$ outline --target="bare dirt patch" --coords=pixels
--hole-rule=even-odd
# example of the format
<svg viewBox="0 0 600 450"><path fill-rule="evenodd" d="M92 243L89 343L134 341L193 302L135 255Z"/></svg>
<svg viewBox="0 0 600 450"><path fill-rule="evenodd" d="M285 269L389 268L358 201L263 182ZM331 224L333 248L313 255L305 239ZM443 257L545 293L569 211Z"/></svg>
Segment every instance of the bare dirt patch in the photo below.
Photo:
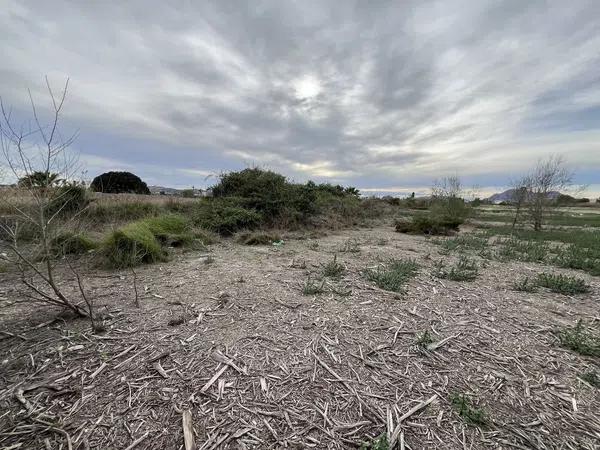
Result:
<svg viewBox="0 0 600 450"><path fill-rule="evenodd" d="M543 270L535 264L486 262L475 282L454 282L431 277L435 260L456 258L438 255L438 247L425 238L394 233L387 227L342 232L316 239L288 240L281 246L244 246L227 241L212 247L211 254L183 253L166 263L136 269L141 308L135 308L132 272L91 272L85 275L86 285L98 303L108 330L94 335L85 321L56 317L56 310L14 303L21 297L11 274L1 274L0 297L0 446L7 448L183 448L182 414L189 418L198 448L354 448L383 434L398 448L598 448L600 444L600 391L579 378L583 372L600 369L598 358L581 356L559 346L555 331L582 319L600 330L598 279L577 272L591 284L591 293L576 297L512 291L514 279ZM387 292L374 286L361 273L392 258L412 258L421 265L418 276L407 283L406 293ZM318 277L333 255L346 268L339 279L325 279L321 294L302 295L308 276ZM483 414L483 423L474 423L451 403L463 394L473 409ZM417 343L426 330L433 340L425 346Z"/></svg>

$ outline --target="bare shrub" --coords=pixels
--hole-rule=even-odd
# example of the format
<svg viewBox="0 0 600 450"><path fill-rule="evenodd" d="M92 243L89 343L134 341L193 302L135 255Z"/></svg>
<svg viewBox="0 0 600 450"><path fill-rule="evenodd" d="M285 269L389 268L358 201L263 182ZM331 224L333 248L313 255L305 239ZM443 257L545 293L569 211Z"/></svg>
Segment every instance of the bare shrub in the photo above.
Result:
<svg viewBox="0 0 600 450"><path fill-rule="evenodd" d="M94 327L93 301L86 296L81 278L73 266L68 264L75 279L73 286L78 294L72 296L63 289L59 273L56 269L56 239L65 233L68 223L76 221L85 205L85 191L73 179L78 169L77 158L69 149L76 136L75 134L65 139L59 129L59 122L68 89L68 78L60 95L55 95L47 79L46 83L51 105L50 121L46 124L42 123L32 96L29 91L32 115L32 120L23 124L15 124L10 112L0 100L1 113L0 124L0 143L7 171L19 182L13 186L10 195L2 195L3 209L8 215L1 223L3 238L8 241L9 252L0 256L6 263L18 269L26 289L23 294L28 300L64 307L79 316L89 317ZM24 246L21 231L25 227L30 235L31 241Z"/></svg>

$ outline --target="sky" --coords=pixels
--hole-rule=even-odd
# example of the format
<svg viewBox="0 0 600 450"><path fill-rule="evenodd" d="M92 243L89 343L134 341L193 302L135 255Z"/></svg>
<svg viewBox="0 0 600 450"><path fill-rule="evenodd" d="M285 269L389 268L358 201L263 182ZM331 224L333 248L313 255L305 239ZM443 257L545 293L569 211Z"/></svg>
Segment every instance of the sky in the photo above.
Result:
<svg viewBox="0 0 600 450"><path fill-rule="evenodd" d="M0 0L0 94L5 105L11 105L14 118L28 118L29 88L42 116L49 105L44 76L59 91L67 77L71 80L62 118L63 132L79 131L72 150L78 152L89 178L108 170L131 170L151 185L180 187L212 185L219 173L257 166L275 170L298 182L311 180L356 186L365 192L425 192L436 178L458 174L466 186L475 186L482 194L493 193L549 154L562 154L576 174L575 183L588 185L587 195L600 197L600 1L562 0L325 1L256 0L83 2Z"/></svg>

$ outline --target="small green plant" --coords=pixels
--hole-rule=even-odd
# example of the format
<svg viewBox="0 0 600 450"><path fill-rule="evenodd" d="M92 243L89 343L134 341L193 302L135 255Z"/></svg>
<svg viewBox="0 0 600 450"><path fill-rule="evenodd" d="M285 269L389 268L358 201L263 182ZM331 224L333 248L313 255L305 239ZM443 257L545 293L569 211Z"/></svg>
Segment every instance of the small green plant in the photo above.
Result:
<svg viewBox="0 0 600 450"><path fill-rule="evenodd" d="M444 262L440 260L434 266L433 275L439 278L455 281L473 281L477 278L479 271L476 261L463 255L462 255L455 265L451 266L449 269L445 267Z"/></svg>
<svg viewBox="0 0 600 450"><path fill-rule="evenodd" d="M441 239L434 242L439 244L441 248L441 253L448 254L453 251L475 250L480 252L486 249L488 245L488 239L483 235L470 233L470 234L459 235L453 238Z"/></svg>
<svg viewBox="0 0 600 450"><path fill-rule="evenodd" d="M465 394L453 393L450 397L450 401L453 408L460 417L467 423L472 425L481 426L486 425L487 421L483 410L472 405L470 399Z"/></svg>
<svg viewBox="0 0 600 450"><path fill-rule="evenodd" d="M379 288L400 293L404 292L404 286L410 279L416 276L420 267L418 263L412 259L403 259L399 260L391 260L386 266L378 266L374 269L367 269L364 273L368 280L375 283Z"/></svg>
<svg viewBox="0 0 600 450"><path fill-rule="evenodd" d="M274 242L277 242L281 240L281 238L278 234L263 232L243 232L238 234L237 241L245 245L270 245Z"/></svg>
<svg viewBox="0 0 600 450"><path fill-rule="evenodd" d="M390 450L388 439L385 433L374 439L370 442L363 442L360 447L360 450Z"/></svg>
<svg viewBox="0 0 600 450"><path fill-rule="evenodd" d="M499 239L496 243L499 247L496 253L497 258L503 261L512 261L512 260L528 262L541 262L547 259L550 248L548 244L544 242L539 242L526 240L522 240L516 237L510 237L505 239Z"/></svg>
<svg viewBox="0 0 600 450"><path fill-rule="evenodd" d="M339 279L345 272L346 268L343 264L337 262L337 255L334 255L333 260L324 265L323 270L323 276L335 279Z"/></svg>
<svg viewBox="0 0 600 450"><path fill-rule="evenodd" d="M428 346L434 342L434 340L429 330L425 330L423 333L418 335L415 343L418 347L422 349L426 349Z"/></svg>
<svg viewBox="0 0 600 450"><path fill-rule="evenodd" d="M561 345L582 355L589 356L600 356L600 337L594 335L588 330L584 328L583 322L579 320L575 327L566 328L559 331L558 336Z"/></svg>
<svg viewBox="0 0 600 450"><path fill-rule="evenodd" d="M583 279L575 277L557 274L542 273L538 275L537 282L538 285L549 289L553 292L565 295L572 295L590 292L590 286Z"/></svg>
<svg viewBox="0 0 600 450"><path fill-rule="evenodd" d="M339 250L340 252L344 252L355 253L360 252L360 247L358 241L355 239L347 239Z"/></svg>
<svg viewBox="0 0 600 450"><path fill-rule="evenodd" d="M83 254L96 248L97 244L85 235L71 232L63 232L51 240L50 244L52 248L52 253L57 256L61 256L69 254Z"/></svg>
<svg viewBox="0 0 600 450"><path fill-rule="evenodd" d="M303 287L302 291L303 295L315 295L320 294L324 292L324 288L325 280L321 280L320 284L313 279L309 275Z"/></svg>
<svg viewBox="0 0 600 450"><path fill-rule="evenodd" d="M580 378L592 386L599 388L600 388L600 377L596 371L594 370L590 370L580 375Z"/></svg>
<svg viewBox="0 0 600 450"><path fill-rule="evenodd" d="M538 286L536 281L526 276L526 277L519 279L514 282L512 286L513 290L523 292L527 292L532 293L538 291Z"/></svg>

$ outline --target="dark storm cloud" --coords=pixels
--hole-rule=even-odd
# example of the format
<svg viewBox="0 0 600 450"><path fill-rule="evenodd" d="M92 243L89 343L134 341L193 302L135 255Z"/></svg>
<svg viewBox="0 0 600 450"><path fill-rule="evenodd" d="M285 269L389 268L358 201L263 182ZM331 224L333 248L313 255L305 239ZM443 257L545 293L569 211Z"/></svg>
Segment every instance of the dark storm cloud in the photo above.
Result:
<svg viewBox="0 0 600 450"><path fill-rule="evenodd" d="M299 180L314 178L374 187L428 184L433 177L458 172L473 180L496 180L551 151L562 151L575 163L600 168L598 152L600 90L597 69L600 63L600 3L593 1L553 2L531 1L339 1L82 2L26 2L8 0L0 12L2 26L0 88L3 98L24 113L27 106L26 87L42 101L44 73L58 84L67 74L72 80L65 120L82 131L79 147L91 170L111 169L118 165L139 171L154 184L202 184L199 174L242 167L247 163L264 164Z"/></svg>

